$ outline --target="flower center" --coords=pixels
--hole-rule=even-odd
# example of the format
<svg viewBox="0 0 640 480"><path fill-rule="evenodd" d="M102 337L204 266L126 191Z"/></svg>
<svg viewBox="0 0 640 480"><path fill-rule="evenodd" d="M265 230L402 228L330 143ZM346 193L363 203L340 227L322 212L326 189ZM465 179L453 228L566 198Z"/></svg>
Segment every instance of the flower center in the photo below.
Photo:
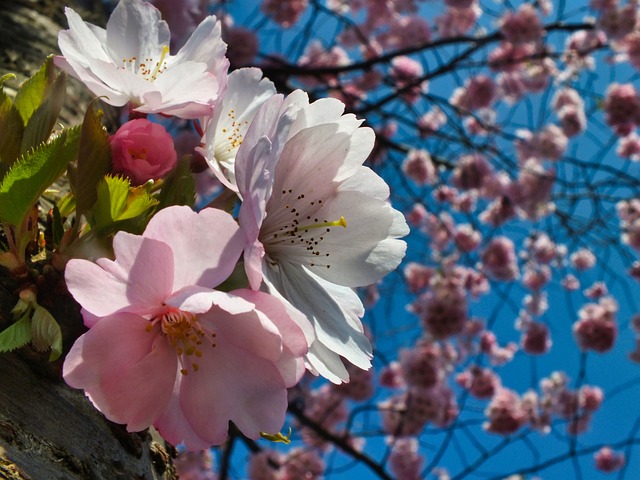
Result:
<svg viewBox="0 0 640 480"><path fill-rule="evenodd" d="M187 375L190 367L195 373L200 369L196 359L202 357L202 348L206 348L208 343L212 349L216 347L215 339L216 333L201 326L195 315L175 308L170 308L167 312L154 318L146 328L149 333L156 323L160 323L162 334L166 336L169 342L176 352L180 363L182 367L180 371L183 375Z"/></svg>
<svg viewBox="0 0 640 480"><path fill-rule="evenodd" d="M226 168L233 169L233 161L236 152L244 140L243 131L246 131L248 127L248 121L240 121L236 119L235 110L231 109L227 114L227 118L221 131L222 135L219 140L216 139L214 156L219 163L224 163Z"/></svg>
<svg viewBox="0 0 640 480"><path fill-rule="evenodd" d="M330 220L321 217L321 210L324 205L322 200L309 200L305 194L296 195L292 190L283 190L280 204L274 212L267 207L269 212L265 219L260 237L268 255L267 260L275 265L279 256L283 258L291 257L293 247L298 251L297 255L302 257L305 264L310 267L319 267L330 268L330 253L321 247L326 235L331 233L333 227L347 228L347 220L342 216L337 220Z"/></svg>
<svg viewBox="0 0 640 480"><path fill-rule="evenodd" d="M165 59L170 50L168 46L164 45L162 48L159 61L155 61L151 56L141 61L136 57L126 58L122 59L123 68L137 74L142 76L147 82L155 81L158 76L166 70L167 66Z"/></svg>

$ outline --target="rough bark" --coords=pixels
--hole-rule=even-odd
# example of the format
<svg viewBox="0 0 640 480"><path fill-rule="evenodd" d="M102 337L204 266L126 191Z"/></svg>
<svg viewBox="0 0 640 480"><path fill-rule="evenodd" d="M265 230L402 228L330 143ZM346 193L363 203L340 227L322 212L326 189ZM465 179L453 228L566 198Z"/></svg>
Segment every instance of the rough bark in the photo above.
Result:
<svg viewBox="0 0 640 480"><path fill-rule="evenodd" d="M121 426L110 422L94 408L82 392L69 388L61 379L61 360L49 364L46 354L26 347L10 354L0 354L0 478L45 480L88 479L124 479L167 480L177 478L171 460L172 448L149 432L130 434ZM83 7L78 2L57 0L0 0L0 76L10 71L19 77L7 83L9 93L40 67L47 55L57 52L57 32L67 24L63 12L65 3L80 11ZM17 279L0 267L0 331L12 323L10 311L17 301L19 291L27 284L36 286L39 303L49 310L62 326L65 352L84 329L77 305L67 293L61 275L47 267L43 275L42 266L34 265L27 278ZM76 82L70 82L61 122L68 124L80 124L90 95ZM98 24L105 23L99 0L85 1L85 6L92 3L82 16L93 15L92 21Z"/></svg>

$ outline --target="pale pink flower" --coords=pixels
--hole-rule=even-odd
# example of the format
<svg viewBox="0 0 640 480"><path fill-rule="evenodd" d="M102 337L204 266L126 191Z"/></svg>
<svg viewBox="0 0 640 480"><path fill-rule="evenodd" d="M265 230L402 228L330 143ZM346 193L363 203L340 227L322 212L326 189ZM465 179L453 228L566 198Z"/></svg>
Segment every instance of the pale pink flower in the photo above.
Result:
<svg viewBox="0 0 640 480"><path fill-rule="evenodd" d="M426 288L429 284L435 273L435 269L415 262L409 262L404 269L404 274L407 285L410 292L416 293Z"/></svg>
<svg viewBox="0 0 640 480"><path fill-rule="evenodd" d="M412 208L411 211L407 212L406 217L407 222L416 227L422 226L426 221L429 215L426 209L422 203L415 203Z"/></svg>
<svg viewBox="0 0 640 480"><path fill-rule="evenodd" d="M605 10L618 7L618 0L590 0L589 5L590 8L596 10Z"/></svg>
<svg viewBox="0 0 640 480"><path fill-rule="evenodd" d="M454 241L457 248L464 252L470 252L476 249L480 245L482 238L480 232L476 230L469 224L461 224L456 226L454 233Z"/></svg>
<svg viewBox="0 0 640 480"><path fill-rule="evenodd" d="M592 412L598 410L601 406L604 398L604 394L601 388L588 385L583 385L579 390L578 394L580 407L587 411Z"/></svg>
<svg viewBox="0 0 640 480"><path fill-rule="evenodd" d="M535 51L535 46L528 43L520 44L516 44L508 42L502 42L489 53L488 60L489 66L492 70L497 71L511 73L519 71L524 67L526 62L530 60Z"/></svg>
<svg viewBox="0 0 640 480"><path fill-rule="evenodd" d="M640 69L640 31L635 31L627 35L626 35L622 41L622 48L626 53L628 60L636 69Z"/></svg>
<svg viewBox="0 0 640 480"><path fill-rule="evenodd" d="M247 471L249 480L284 480L284 470L281 466L284 462L284 458L281 453L270 449L263 449L263 450L250 456Z"/></svg>
<svg viewBox="0 0 640 480"><path fill-rule="evenodd" d="M466 34L474 27L482 12L477 2L472 2L471 6L467 8L447 8L444 14L436 17L435 21L440 38L447 38Z"/></svg>
<svg viewBox="0 0 640 480"><path fill-rule="evenodd" d="M223 38L228 46L226 54L233 68L250 66L258 52L258 39L255 32L244 27L228 26L223 32Z"/></svg>
<svg viewBox="0 0 640 480"><path fill-rule="evenodd" d="M396 361L393 361L381 371L378 381L381 386L394 389L403 387L405 384L400 363Z"/></svg>
<svg viewBox="0 0 640 480"><path fill-rule="evenodd" d="M402 167L404 174L420 186L428 184L434 184L437 180L437 173L436 168L429 154L426 150L411 150L403 162Z"/></svg>
<svg viewBox="0 0 640 480"><path fill-rule="evenodd" d="M540 290L548 283L551 278L551 269L546 265L527 265L525 268L522 279L524 285L531 290L536 291Z"/></svg>
<svg viewBox="0 0 640 480"><path fill-rule="evenodd" d="M419 446L417 438L404 438L394 439L388 459L390 472L391 471L397 480L422 480L422 471L425 459L419 452Z"/></svg>
<svg viewBox="0 0 640 480"><path fill-rule="evenodd" d="M587 121L584 109L574 106L565 106L557 111L557 113L563 133L568 137L577 135L585 131Z"/></svg>
<svg viewBox="0 0 640 480"><path fill-rule="evenodd" d="M533 5L526 3L519 7L517 11L507 11L500 21L500 30L506 41L516 44L534 42L540 41L544 33L544 29L537 13Z"/></svg>
<svg viewBox="0 0 640 480"><path fill-rule="evenodd" d="M182 46L188 37L194 30L200 22L204 20L207 15L207 8L208 0L150 0L149 3L155 6L161 13L162 17L167 23L171 32L171 41L172 47L178 47Z"/></svg>
<svg viewBox="0 0 640 480"><path fill-rule="evenodd" d="M519 72L503 72L498 75L497 82L499 89L499 97L503 98L507 103L512 104L516 103L519 100L526 94L526 86Z"/></svg>
<svg viewBox="0 0 640 480"><path fill-rule="evenodd" d="M310 104L305 93L298 90L286 97L279 95L271 98L260 108L236 155L235 172L238 188L243 199L239 213L239 222L247 233L244 256L245 268L251 287L258 290L263 282L270 293L281 295L313 322L315 335L306 358L309 368L336 383L348 380L348 374L339 356L363 369L370 368L371 348L360 321L364 308L353 288L372 284L397 267L405 253L406 243L398 239L409 232L403 216L388 203L389 190L383 180L363 164L373 147L375 134L352 115L343 115L344 104L334 99L323 99Z"/></svg>
<svg viewBox="0 0 640 480"><path fill-rule="evenodd" d="M515 279L519 274L514 244L508 237L500 236L491 240L482 253L483 271L492 279L502 281L510 281Z"/></svg>
<svg viewBox="0 0 640 480"><path fill-rule="evenodd" d="M629 134L619 139L618 144L616 151L617 155L623 158L627 158L633 161L640 161L640 137L635 130Z"/></svg>
<svg viewBox="0 0 640 480"><path fill-rule="evenodd" d="M552 107L557 111L566 106L584 107L584 102L579 94L576 90L571 88L566 87L557 91L552 100Z"/></svg>
<svg viewBox="0 0 640 480"><path fill-rule="evenodd" d="M468 311L466 295L464 289L457 282L445 279L433 281L430 290L419 298L413 305L414 312L420 316L423 327L432 336L437 339L442 339L461 333L468 318Z"/></svg>
<svg viewBox="0 0 640 480"><path fill-rule="evenodd" d="M491 398L501 385L499 377L490 369L480 367L476 365L472 365L456 376L456 383L467 390L473 397L480 399Z"/></svg>
<svg viewBox="0 0 640 480"><path fill-rule="evenodd" d="M333 384L333 389L339 394L354 401L361 402L370 399L373 395L375 391L374 378L374 374L373 369L367 370L363 370L356 367L349 363L345 365L349 375L349 382L337 385Z"/></svg>
<svg viewBox="0 0 640 480"><path fill-rule="evenodd" d="M429 388L434 386L441 381L444 375L443 365L441 359L442 354L440 346L436 343L424 339L420 339L413 348L400 350L399 359L404 380L410 386Z"/></svg>
<svg viewBox="0 0 640 480"><path fill-rule="evenodd" d="M487 422L483 425L486 430L490 432L502 435L509 435L514 433L520 429L527 421L527 414L523 407L522 402L517 393L507 388L501 387L496 392L485 411L487 418Z"/></svg>
<svg viewBox="0 0 640 480"><path fill-rule="evenodd" d="M610 447L602 447L599 451L594 454L594 460L596 469L606 473L614 472L620 469L625 465L626 461L624 453L621 452L617 453L613 451Z"/></svg>
<svg viewBox="0 0 640 480"><path fill-rule="evenodd" d="M628 271L629 275L637 281L640 282L640 261L635 261L631 266Z"/></svg>
<svg viewBox="0 0 640 480"><path fill-rule="evenodd" d="M544 264L548 264L554 260L561 256L560 249L551 239L546 233L535 233L532 237L527 239L525 243L526 246L530 252L532 257L538 262Z"/></svg>
<svg viewBox="0 0 640 480"><path fill-rule="evenodd" d="M603 106L606 116L606 123L613 127L615 132L619 135L626 136L632 131L640 116L640 99L634 86L630 83L624 84L612 83L607 89Z"/></svg>
<svg viewBox="0 0 640 480"><path fill-rule="evenodd" d="M394 15L386 20L388 26L386 31L376 37L380 44L387 49L401 49L426 44L431 38L431 30L429 25L425 19L420 16L414 15L407 16L399 15Z"/></svg>
<svg viewBox="0 0 640 480"><path fill-rule="evenodd" d="M461 155L458 160L451 179L451 183L456 187L463 190L478 189L484 186L485 182L492 174L493 170L490 164L484 155L477 153Z"/></svg>
<svg viewBox="0 0 640 480"><path fill-rule="evenodd" d="M557 126L553 124L548 124L544 128L537 132L533 133L527 130L518 130L517 134L521 138L515 142L517 155L520 162L524 163L530 158L547 159L555 161L562 158L568 143L568 139L561 129Z"/></svg>
<svg viewBox="0 0 640 480"><path fill-rule="evenodd" d="M114 106L122 106L131 101L130 108L141 113L159 113L186 118L195 118L211 114L214 102L225 85L228 63L225 57L226 44L221 40L221 24L212 15L200 23L191 36L175 56L169 54L170 33L166 22L162 20L160 12L153 6L140 0L121 0L116 7L108 20L106 30L84 22L76 12L67 7L65 11L70 28L58 34L59 48L63 55L55 58L55 64L69 74L79 79L97 96L103 97L104 101Z"/></svg>
<svg viewBox="0 0 640 480"><path fill-rule="evenodd" d="M497 93L497 88L493 79L485 75L477 75L466 80L464 86L455 89L450 100L451 104L463 110L470 111L488 107L492 104L496 97Z"/></svg>
<svg viewBox="0 0 640 480"><path fill-rule="evenodd" d="M150 180L156 180L161 178L175 167L177 162L177 156L172 137L162 125L143 119L134 119L121 126L115 134L110 137L113 166L113 172L123 174L130 178L133 185L140 185Z"/></svg>
<svg viewBox="0 0 640 480"><path fill-rule="evenodd" d="M249 438L258 438L261 432L277 432L282 428L287 407L287 388L296 384L304 372L303 356L307 349L305 333L289 316L283 303L268 294L242 289L228 293L212 290L231 274L242 251L243 233L229 214L218 210L206 209L197 214L187 207L164 208L152 218L142 236L118 231L113 242L115 260L99 259L96 263L74 258L67 264L65 277L69 291L83 308L85 323L90 329L75 342L64 363L63 376L70 386L83 389L92 402L109 420L127 425L127 431L140 431L152 425L172 444L184 443L188 450L204 449L226 440L230 420Z"/></svg>
<svg viewBox="0 0 640 480"><path fill-rule="evenodd" d="M598 304L594 303L587 304L580 309L579 314L579 320L573 324L573 332L579 347L583 350L592 350L601 353L607 352L612 348L617 336L617 326L615 316L617 309L617 305L611 297L602 297Z"/></svg>
<svg viewBox="0 0 640 480"><path fill-rule="evenodd" d="M316 450L298 449L292 449L287 453L282 467L283 471L283 480L297 480L301 479L308 480L322 480L325 469L325 464L319 454Z"/></svg>
<svg viewBox="0 0 640 480"><path fill-rule="evenodd" d="M589 250L585 248L581 248L575 252L570 256L570 260L573 266L576 270L581 271L587 270L593 268L596 262L596 258L594 254Z"/></svg>
<svg viewBox="0 0 640 480"><path fill-rule="evenodd" d="M197 151L205 158L207 163L218 180L228 188L236 192L238 191L235 176L235 158L238 150L243 141L249 127L259 108L270 98L275 94L275 88L272 82L262 76L262 70L255 68L242 68L231 73L228 77L228 83L222 96L216 101L213 115L203 120L204 134L202 140L204 147L198 147Z"/></svg>
<svg viewBox="0 0 640 480"><path fill-rule="evenodd" d="M435 106L425 114L418 120L417 125L420 136L424 138L434 134L436 132L447 123L447 116L439 107Z"/></svg>
<svg viewBox="0 0 640 480"><path fill-rule="evenodd" d="M547 353L551 347L552 343L549 334L548 327L543 323L531 321L527 323L523 330L520 342L522 349L527 353L533 355L539 355Z"/></svg>
<svg viewBox="0 0 640 480"><path fill-rule="evenodd" d="M619 8L608 8L600 11L600 15L597 21L597 25L606 35L609 39L616 40L622 39L626 35L633 31L637 23L637 5L631 3Z"/></svg>
<svg viewBox="0 0 640 480"><path fill-rule="evenodd" d="M210 450L201 450L203 451L191 452L189 451L179 452L178 456L173 460L173 464L176 468L176 472L181 480L217 480L218 476L213 471L213 458Z"/></svg>
<svg viewBox="0 0 640 480"><path fill-rule="evenodd" d="M537 220L547 215L554 210L554 206L550 199L556 176L555 169L546 170L540 163L533 158L530 158L524 162L521 168L518 180L510 184L508 188L508 195L511 201L516 205L521 216L531 220Z"/></svg>
<svg viewBox="0 0 640 480"><path fill-rule="evenodd" d="M565 42L565 51L562 58L569 68L567 69L566 76L570 76L577 70L585 68L593 68L594 62L592 55L595 51L603 47L607 43L606 35L598 29L593 29L589 30L580 30L570 35Z"/></svg>
<svg viewBox="0 0 640 480"><path fill-rule="evenodd" d="M561 280L561 284L566 290L573 291L578 290L580 287L580 283L578 279L573 275L572 274L568 274Z"/></svg>
<svg viewBox="0 0 640 480"><path fill-rule="evenodd" d="M413 103L419 99L421 94L427 90L428 82L420 82L420 78L423 76L424 72L422 65L417 61L405 56L396 56L391 62L391 66L390 75L396 83L396 88L402 91L401 95L408 103Z"/></svg>
<svg viewBox="0 0 640 480"><path fill-rule="evenodd" d="M298 61L300 67L310 68L335 67L343 66L349 63L349 55L341 46L335 45L329 49L325 48L321 42L317 40L311 41ZM313 75L303 76L299 78L307 85L312 86L322 84L333 86L339 86L340 84L337 74L324 74L318 77Z"/></svg>
<svg viewBox="0 0 640 480"><path fill-rule="evenodd" d="M308 6L308 0L265 0L261 5L261 9L264 14L283 27L288 28L298 21L298 20Z"/></svg>

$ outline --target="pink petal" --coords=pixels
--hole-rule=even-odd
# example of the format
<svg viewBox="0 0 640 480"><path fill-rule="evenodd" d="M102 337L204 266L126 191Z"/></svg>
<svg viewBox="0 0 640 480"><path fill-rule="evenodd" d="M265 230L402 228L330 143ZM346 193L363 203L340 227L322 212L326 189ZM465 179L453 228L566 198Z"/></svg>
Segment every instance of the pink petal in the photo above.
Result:
<svg viewBox="0 0 640 480"><path fill-rule="evenodd" d="M237 314L249 312L254 310L253 304L228 293L214 290L205 287L195 286L187 286L174 294L165 300L166 304L184 311L196 314L207 313L214 305L231 314Z"/></svg>
<svg viewBox="0 0 640 480"><path fill-rule="evenodd" d="M144 237L159 240L169 245L173 253L174 263L176 267L174 272L173 291L177 291L186 286L195 285L213 288L228 278L234 268L244 246L244 235L235 221L228 213L215 209L207 208L197 213L185 206L172 206L159 211L150 221L143 235Z"/></svg>
<svg viewBox="0 0 640 480"><path fill-rule="evenodd" d="M253 355L251 351L232 345L219 335L217 348L205 351L200 361L200 369L196 374L183 377L180 395L180 404L187 420L198 436L215 444L225 440L229 419L248 437L254 439L258 438L261 432L278 432L283 426L287 405L287 392L283 381L274 364L269 361Z"/></svg>
<svg viewBox="0 0 640 480"><path fill-rule="evenodd" d="M122 313L101 319L93 328L78 339L67 356L63 368L64 379L71 387L83 389L98 409L109 419L118 423L127 424L128 431L138 431L148 427L164 412L170 399L177 372L177 355L164 336L160 335L159 325L147 332L148 320L134 314Z"/></svg>

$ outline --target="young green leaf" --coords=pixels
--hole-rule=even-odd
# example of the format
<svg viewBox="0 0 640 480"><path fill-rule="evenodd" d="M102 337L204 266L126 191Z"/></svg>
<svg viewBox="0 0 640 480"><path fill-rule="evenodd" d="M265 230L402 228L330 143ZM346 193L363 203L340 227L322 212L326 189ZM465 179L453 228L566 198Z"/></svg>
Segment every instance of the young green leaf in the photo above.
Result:
<svg viewBox="0 0 640 480"><path fill-rule="evenodd" d="M29 317L26 315L16 322L0 333L0 353L9 352L26 345L31 339L31 329Z"/></svg>
<svg viewBox="0 0 640 480"><path fill-rule="evenodd" d="M174 169L165 179L159 196L160 208L164 208L173 205L187 205L192 207L195 203L196 195L196 188L194 178L190 168L188 157L183 157Z"/></svg>
<svg viewBox="0 0 640 480"><path fill-rule="evenodd" d="M14 226L21 225L29 211L40 196L65 170L68 163L74 159L77 154L80 128L76 127L64 131L56 138L48 144L43 144L24 155L14 163L0 183L0 219Z"/></svg>
<svg viewBox="0 0 640 480"><path fill-rule="evenodd" d="M48 93L51 86L54 82L55 76L55 69L53 63L53 56L49 56L45 61L40 70L22 84L17 93L15 99L15 105L21 116L23 121L23 125L26 126L35 110L42 104Z"/></svg>
<svg viewBox="0 0 640 480"><path fill-rule="evenodd" d="M94 101L89 106L85 115L81 131L77 167L74 177L74 191L78 216L82 215L91 208L97 199L97 185L104 176L111 171L111 148L108 134L101 121L102 111L96 110Z"/></svg>
<svg viewBox="0 0 640 480"><path fill-rule="evenodd" d="M54 361L62 354L62 333L59 325L50 313L43 307L36 304L31 323L31 341L34 347L41 352L51 348L51 352L49 361Z"/></svg>
<svg viewBox="0 0 640 480"><path fill-rule="evenodd" d="M19 112L7 94L0 88L0 180L20 154L20 149L24 128L23 122Z"/></svg>
<svg viewBox="0 0 640 480"><path fill-rule="evenodd" d="M149 194L144 185L131 190L129 179L107 175L97 186L97 201L93 209L93 215L90 215L90 223L93 230L99 231L103 234L113 231L117 225L122 228L121 222L129 221L148 213L150 209L158 204L157 200Z"/></svg>
<svg viewBox="0 0 640 480"><path fill-rule="evenodd" d="M25 153L32 147L39 145L48 139L54 127L64 102L66 89L66 74L60 73L53 83L46 91L46 96L41 103L31 114L26 125L23 136L21 146L21 153Z"/></svg>

